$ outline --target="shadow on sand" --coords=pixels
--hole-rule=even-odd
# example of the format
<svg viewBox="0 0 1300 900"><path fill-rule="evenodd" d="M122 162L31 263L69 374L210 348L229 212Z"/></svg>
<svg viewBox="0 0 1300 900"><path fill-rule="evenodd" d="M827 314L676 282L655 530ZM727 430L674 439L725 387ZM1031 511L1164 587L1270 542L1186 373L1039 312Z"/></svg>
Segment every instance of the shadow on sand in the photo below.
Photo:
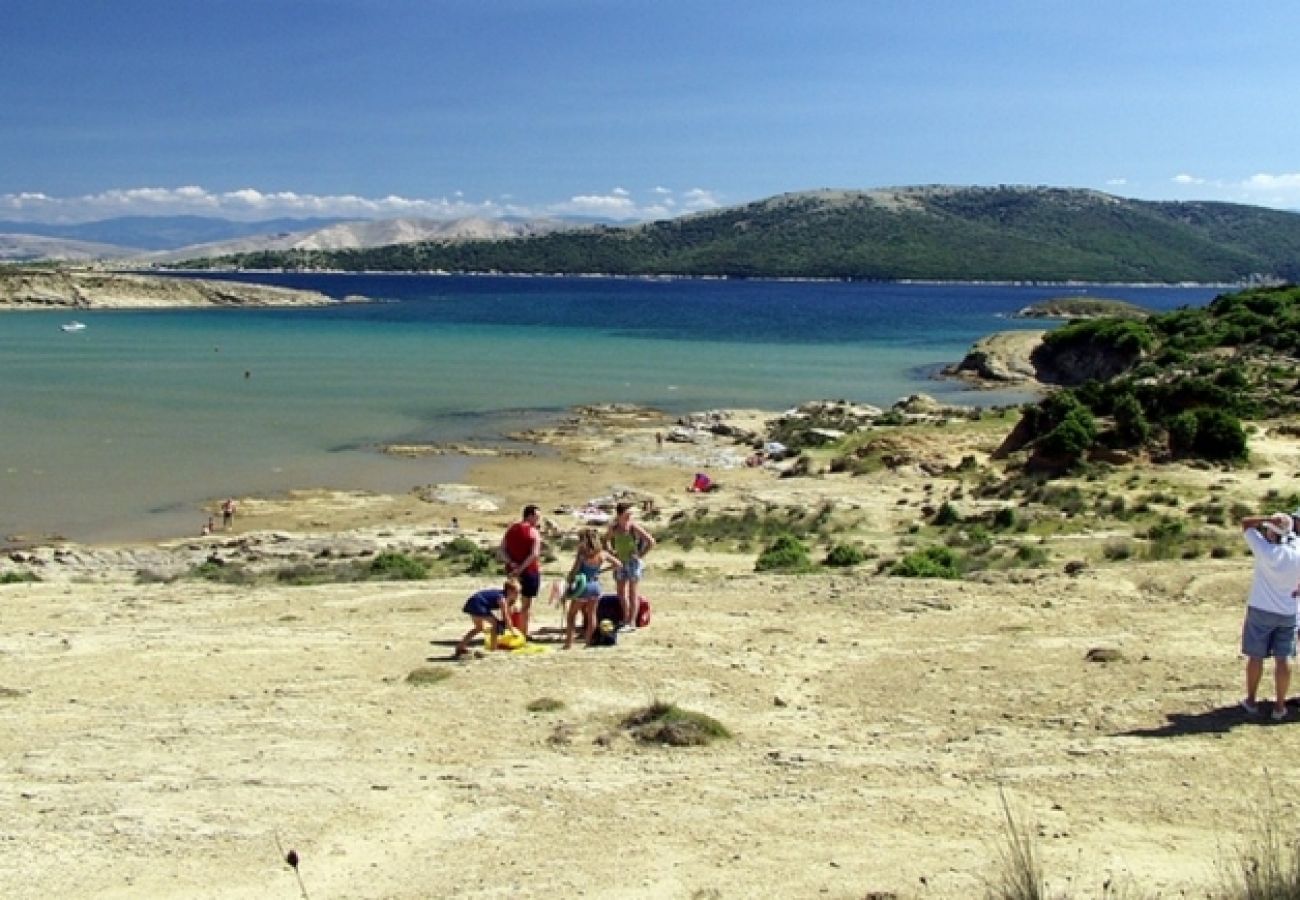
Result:
<svg viewBox="0 0 1300 900"><path fill-rule="evenodd" d="M1174 713L1168 715L1166 724L1156 727L1119 732L1114 735L1147 738L1164 738L1203 734L1226 733L1237 727L1264 726L1283 726L1300 721L1300 715L1297 711L1300 701L1293 699L1287 701L1288 717L1280 721L1273 721L1271 716L1275 703L1261 700L1256 714L1250 714L1238 705L1217 708L1201 713Z"/></svg>

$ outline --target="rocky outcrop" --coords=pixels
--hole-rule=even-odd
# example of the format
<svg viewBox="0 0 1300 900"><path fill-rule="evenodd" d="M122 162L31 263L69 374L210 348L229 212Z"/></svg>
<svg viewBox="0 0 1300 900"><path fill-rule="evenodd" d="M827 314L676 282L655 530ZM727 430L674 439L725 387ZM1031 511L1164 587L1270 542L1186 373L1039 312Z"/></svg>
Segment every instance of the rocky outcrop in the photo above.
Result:
<svg viewBox="0 0 1300 900"><path fill-rule="evenodd" d="M977 341L959 364L945 368L942 373L947 376L962 378L976 383L989 382L998 384L1035 382L1041 380L1033 359L1033 354L1042 343L1043 335L1047 332L1040 330L1020 330L994 333Z"/></svg>
<svg viewBox="0 0 1300 900"><path fill-rule="evenodd" d="M234 307L319 306L336 302L319 292L240 282L65 269L18 269L0 271L0 308L26 309L49 308L90 309L101 308L149 308L227 306Z"/></svg>

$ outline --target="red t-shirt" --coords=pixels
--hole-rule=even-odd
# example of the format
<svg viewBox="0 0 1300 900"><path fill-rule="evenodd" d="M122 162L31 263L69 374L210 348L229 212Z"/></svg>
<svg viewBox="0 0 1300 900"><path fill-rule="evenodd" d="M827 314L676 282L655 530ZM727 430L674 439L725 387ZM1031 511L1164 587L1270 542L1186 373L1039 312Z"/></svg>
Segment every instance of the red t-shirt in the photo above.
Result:
<svg viewBox="0 0 1300 900"><path fill-rule="evenodd" d="M520 563L531 554L538 537L538 532L532 525L525 521L521 521L510 526L504 537L504 542L507 556L516 564ZM534 574L540 573L540 560L535 558L525 571Z"/></svg>

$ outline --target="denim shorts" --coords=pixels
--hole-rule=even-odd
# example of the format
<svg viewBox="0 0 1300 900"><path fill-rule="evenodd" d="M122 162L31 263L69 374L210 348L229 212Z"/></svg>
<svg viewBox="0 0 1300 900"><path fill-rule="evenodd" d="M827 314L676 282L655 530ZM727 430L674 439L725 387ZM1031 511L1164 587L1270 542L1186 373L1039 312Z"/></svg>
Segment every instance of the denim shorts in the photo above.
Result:
<svg viewBox="0 0 1300 900"><path fill-rule="evenodd" d="M627 581L637 581L641 580L643 572L643 561L638 557L625 562L615 572L616 581L620 582Z"/></svg>
<svg viewBox="0 0 1300 900"><path fill-rule="evenodd" d="M1297 618L1293 615L1289 616L1268 612L1248 605L1246 618L1243 626L1241 652L1248 657L1259 659L1270 657L1279 658L1290 658L1296 656L1296 634Z"/></svg>

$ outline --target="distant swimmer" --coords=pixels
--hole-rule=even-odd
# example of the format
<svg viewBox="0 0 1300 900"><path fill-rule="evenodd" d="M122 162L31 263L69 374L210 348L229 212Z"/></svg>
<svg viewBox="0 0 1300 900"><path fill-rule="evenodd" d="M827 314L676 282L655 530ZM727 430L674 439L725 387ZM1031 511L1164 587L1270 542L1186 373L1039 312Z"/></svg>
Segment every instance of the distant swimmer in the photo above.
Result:
<svg viewBox="0 0 1300 900"><path fill-rule="evenodd" d="M245 370L244 374L244 378L247 379L251 378L251 371L247 370Z"/></svg>

